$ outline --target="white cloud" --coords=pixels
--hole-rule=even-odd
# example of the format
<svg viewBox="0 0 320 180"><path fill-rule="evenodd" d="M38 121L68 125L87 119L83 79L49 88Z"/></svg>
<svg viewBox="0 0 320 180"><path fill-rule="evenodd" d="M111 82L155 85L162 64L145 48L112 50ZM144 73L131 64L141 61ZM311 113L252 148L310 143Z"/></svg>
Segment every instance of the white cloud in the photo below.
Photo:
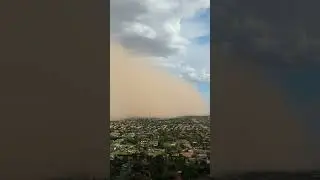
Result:
<svg viewBox="0 0 320 180"><path fill-rule="evenodd" d="M208 81L210 78L210 70L209 66L210 56L209 44L202 45L194 43L193 39L199 37L209 35L209 22L194 20L196 14L210 7L210 0L178 0L174 1L170 0L110 0L111 20L111 36L116 39L126 47L155 58L157 63L167 68L171 71L189 80L196 81Z"/></svg>

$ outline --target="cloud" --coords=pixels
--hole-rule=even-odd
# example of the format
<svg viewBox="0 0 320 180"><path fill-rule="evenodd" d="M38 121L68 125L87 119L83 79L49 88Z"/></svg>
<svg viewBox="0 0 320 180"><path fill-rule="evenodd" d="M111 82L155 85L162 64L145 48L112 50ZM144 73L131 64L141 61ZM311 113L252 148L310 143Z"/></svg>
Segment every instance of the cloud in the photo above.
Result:
<svg viewBox="0 0 320 180"><path fill-rule="evenodd" d="M155 64L167 68L169 67L168 71L191 80L206 80L210 79L205 77L210 75L209 62L210 53L209 48L209 42L202 44L195 40L200 37L209 37L210 33L209 20L210 0L186 0L174 1L164 0L160 1L152 0L110 0L111 20L111 34L112 38L117 40L120 44L126 48L147 56L153 57ZM193 72L185 72L187 67L193 67ZM184 65L181 67L182 61Z"/></svg>

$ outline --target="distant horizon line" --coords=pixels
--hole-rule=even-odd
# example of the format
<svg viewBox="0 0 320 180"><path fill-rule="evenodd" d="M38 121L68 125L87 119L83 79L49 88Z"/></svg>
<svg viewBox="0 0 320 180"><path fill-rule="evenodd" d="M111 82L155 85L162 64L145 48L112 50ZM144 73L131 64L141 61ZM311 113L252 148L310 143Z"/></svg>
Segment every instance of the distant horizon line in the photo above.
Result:
<svg viewBox="0 0 320 180"><path fill-rule="evenodd" d="M179 116L165 117L160 117L148 116L150 117L142 116L137 116L122 118L117 119L119 120L112 120L111 119L115 119L113 118L109 119L111 120L110 121L120 121L124 120L137 119L158 119L163 120L176 118L193 117L210 117L210 114L206 114L208 115L183 115Z"/></svg>

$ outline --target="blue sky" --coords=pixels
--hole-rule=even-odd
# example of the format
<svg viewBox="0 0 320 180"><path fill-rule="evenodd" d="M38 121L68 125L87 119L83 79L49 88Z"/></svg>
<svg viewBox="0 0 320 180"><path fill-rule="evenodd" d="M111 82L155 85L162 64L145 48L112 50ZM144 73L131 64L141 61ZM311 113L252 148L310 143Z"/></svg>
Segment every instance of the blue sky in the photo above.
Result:
<svg viewBox="0 0 320 180"><path fill-rule="evenodd" d="M210 104L210 83L206 82L197 82L196 86L198 90L201 94L204 99L209 106Z"/></svg>
<svg viewBox="0 0 320 180"><path fill-rule="evenodd" d="M209 105L210 101L210 81L206 82L198 82L198 88L202 95L206 100L208 103ZM208 24L208 28L210 29L210 9L208 9L204 12L206 13L200 13L199 18L200 21L203 21ZM197 38L196 38L195 42L201 45L210 45L210 34L205 36L201 36Z"/></svg>
<svg viewBox="0 0 320 180"><path fill-rule="evenodd" d="M190 21L194 21L204 25L202 26L210 30L210 12L210 8L208 8L198 12L194 17L189 20ZM209 105L210 103L210 81L197 81L195 84L195 85L202 96ZM201 47L202 46L207 47L205 46L210 46L210 32L209 30L209 33L201 36L198 36L192 39L192 43L193 43L196 45ZM210 64L209 62L208 65Z"/></svg>

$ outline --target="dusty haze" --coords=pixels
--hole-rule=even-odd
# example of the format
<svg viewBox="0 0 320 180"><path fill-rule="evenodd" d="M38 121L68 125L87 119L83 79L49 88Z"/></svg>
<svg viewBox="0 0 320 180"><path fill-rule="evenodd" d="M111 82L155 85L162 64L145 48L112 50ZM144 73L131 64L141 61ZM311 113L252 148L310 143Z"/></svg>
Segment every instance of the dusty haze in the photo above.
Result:
<svg viewBox="0 0 320 180"><path fill-rule="evenodd" d="M200 95L192 85L185 82L182 79L176 78L165 72L153 66L149 63L148 59L131 52L121 46L117 43L111 41L110 46L111 59L110 66L110 87L111 99L110 103L111 109L111 120L117 120L130 117L167 117L189 115L208 115L208 108Z"/></svg>

